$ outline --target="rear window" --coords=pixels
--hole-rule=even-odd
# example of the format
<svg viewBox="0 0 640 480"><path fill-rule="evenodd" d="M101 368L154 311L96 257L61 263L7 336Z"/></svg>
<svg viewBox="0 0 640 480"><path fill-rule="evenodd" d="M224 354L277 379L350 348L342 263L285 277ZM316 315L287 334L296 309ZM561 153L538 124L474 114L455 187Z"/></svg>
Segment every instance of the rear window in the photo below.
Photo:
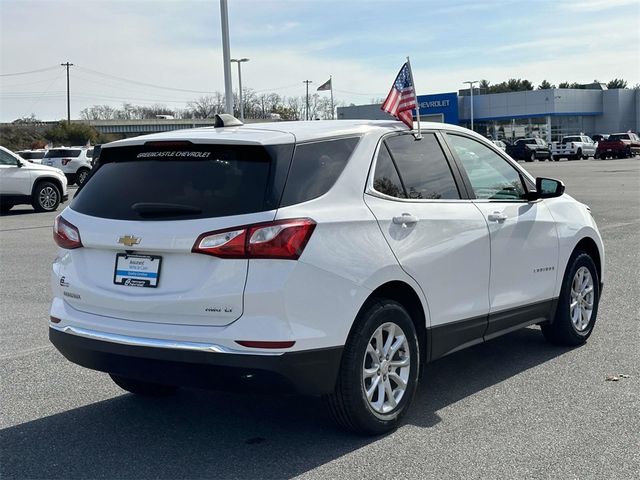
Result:
<svg viewBox="0 0 640 480"><path fill-rule="evenodd" d="M629 140L629 134L611 134L608 139L609 140Z"/></svg>
<svg viewBox="0 0 640 480"><path fill-rule="evenodd" d="M79 157L81 153L80 149L54 149L48 150L44 157L45 158L51 158L72 157Z"/></svg>
<svg viewBox="0 0 640 480"><path fill-rule="evenodd" d="M326 193L333 186L345 167L359 140L359 136L339 139L300 144L296 146L293 160L283 196L281 206L287 206L307 201L318 197Z"/></svg>
<svg viewBox="0 0 640 480"><path fill-rule="evenodd" d="M99 164L88 181L74 198L71 207L78 212L97 217L127 220L159 220L209 218L253 213L277 208L291 160L293 145L266 146L240 145L192 145L176 147L166 146L145 146L107 148L101 151Z"/></svg>

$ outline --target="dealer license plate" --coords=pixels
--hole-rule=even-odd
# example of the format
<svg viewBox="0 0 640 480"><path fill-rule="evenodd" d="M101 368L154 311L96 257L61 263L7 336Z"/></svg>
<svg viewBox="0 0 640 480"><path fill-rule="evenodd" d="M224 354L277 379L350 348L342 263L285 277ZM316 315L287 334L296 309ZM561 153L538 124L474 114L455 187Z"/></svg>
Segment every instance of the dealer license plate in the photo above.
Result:
<svg viewBox="0 0 640 480"><path fill-rule="evenodd" d="M160 256L117 253L114 276L114 284L136 287L148 287L155 288L158 286L162 257Z"/></svg>

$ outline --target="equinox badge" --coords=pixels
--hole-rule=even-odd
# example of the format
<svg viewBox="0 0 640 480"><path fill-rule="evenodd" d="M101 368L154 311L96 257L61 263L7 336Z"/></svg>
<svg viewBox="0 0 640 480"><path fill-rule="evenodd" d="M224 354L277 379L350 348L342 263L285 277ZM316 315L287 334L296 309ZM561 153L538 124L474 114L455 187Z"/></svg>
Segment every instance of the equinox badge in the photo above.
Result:
<svg viewBox="0 0 640 480"><path fill-rule="evenodd" d="M141 240L142 239L131 235L126 235L124 236L123 236L118 239L118 243L120 243L126 246L130 247L139 244Z"/></svg>

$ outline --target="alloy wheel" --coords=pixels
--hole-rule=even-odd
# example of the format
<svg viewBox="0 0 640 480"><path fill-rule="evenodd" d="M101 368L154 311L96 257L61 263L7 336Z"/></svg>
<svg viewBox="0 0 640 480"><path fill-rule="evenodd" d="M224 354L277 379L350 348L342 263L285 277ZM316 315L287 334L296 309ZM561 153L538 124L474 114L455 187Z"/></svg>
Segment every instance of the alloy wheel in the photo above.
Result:
<svg viewBox="0 0 640 480"><path fill-rule="evenodd" d="M593 311L595 297L594 294L594 281L589 269L583 266L578 269L575 274L571 285L570 306L570 317L574 327L577 332L584 332L587 328L590 322Z"/></svg>
<svg viewBox="0 0 640 480"><path fill-rule="evenodd" d="M363 392L370 408L378 414L386 414L394 410L405 394L410 372L410 354L409 345L405 334L399 326L392 322L387 322L378 327L369 340L363 362L362 373L362 382Z"/></svg>
<svg viewBox="0 0 640 480"><path fill-rule="evenodd" d="M48 210L54 209L58 201L58 193L52 186L47 186L40 190L38 199L39 203L43 209Z"/></svg>

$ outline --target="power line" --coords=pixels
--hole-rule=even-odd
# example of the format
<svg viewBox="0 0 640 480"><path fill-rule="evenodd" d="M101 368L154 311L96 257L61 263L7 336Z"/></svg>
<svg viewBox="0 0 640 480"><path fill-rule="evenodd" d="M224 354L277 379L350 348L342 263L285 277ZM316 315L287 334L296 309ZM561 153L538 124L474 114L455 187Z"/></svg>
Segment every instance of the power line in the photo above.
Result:
<svg viewBox="0 0 640 480"><path fill-rule="evenodd" d="M49 77L39 80L31 82L25 82L27 83L22 82L13 84L8 84L4 83L4 79L1 84L3 90L9 89L13 87L21 87L39 84L49 82L53 79L58 78L58 76L54 77Z"/></svg>
<svg viewBox="0 0 640 480"><path fill-rule="evenodd" d="M16 76L21 75L25 75L37 73L56 69L59 68L56 66L50 66L52 67L48 67L40 69L30 71L20 72L10 73L4 74L0 74L0 77Z"/></svg>
<svg viewBox="0 0 640 480"><path fill-rule="evenodd" d="M158 85L144 82L140 82L138 81L100 72L90 69L83 67L77 67L86 72L96 75L121 81L148 87L163 89L167 90L183 92L190 93L211 94L211 91L203 91L187 89L183 89Z"/></svg>
<svg viewBox="0 0 640 480"><path fill-rule="evenodd" d="M334 90L341 93L345 93L353 95L365 96L369 96L373 97L380 96L380 97L385 96L379 93L362 93L350 91L336 89Z"/></svg>

